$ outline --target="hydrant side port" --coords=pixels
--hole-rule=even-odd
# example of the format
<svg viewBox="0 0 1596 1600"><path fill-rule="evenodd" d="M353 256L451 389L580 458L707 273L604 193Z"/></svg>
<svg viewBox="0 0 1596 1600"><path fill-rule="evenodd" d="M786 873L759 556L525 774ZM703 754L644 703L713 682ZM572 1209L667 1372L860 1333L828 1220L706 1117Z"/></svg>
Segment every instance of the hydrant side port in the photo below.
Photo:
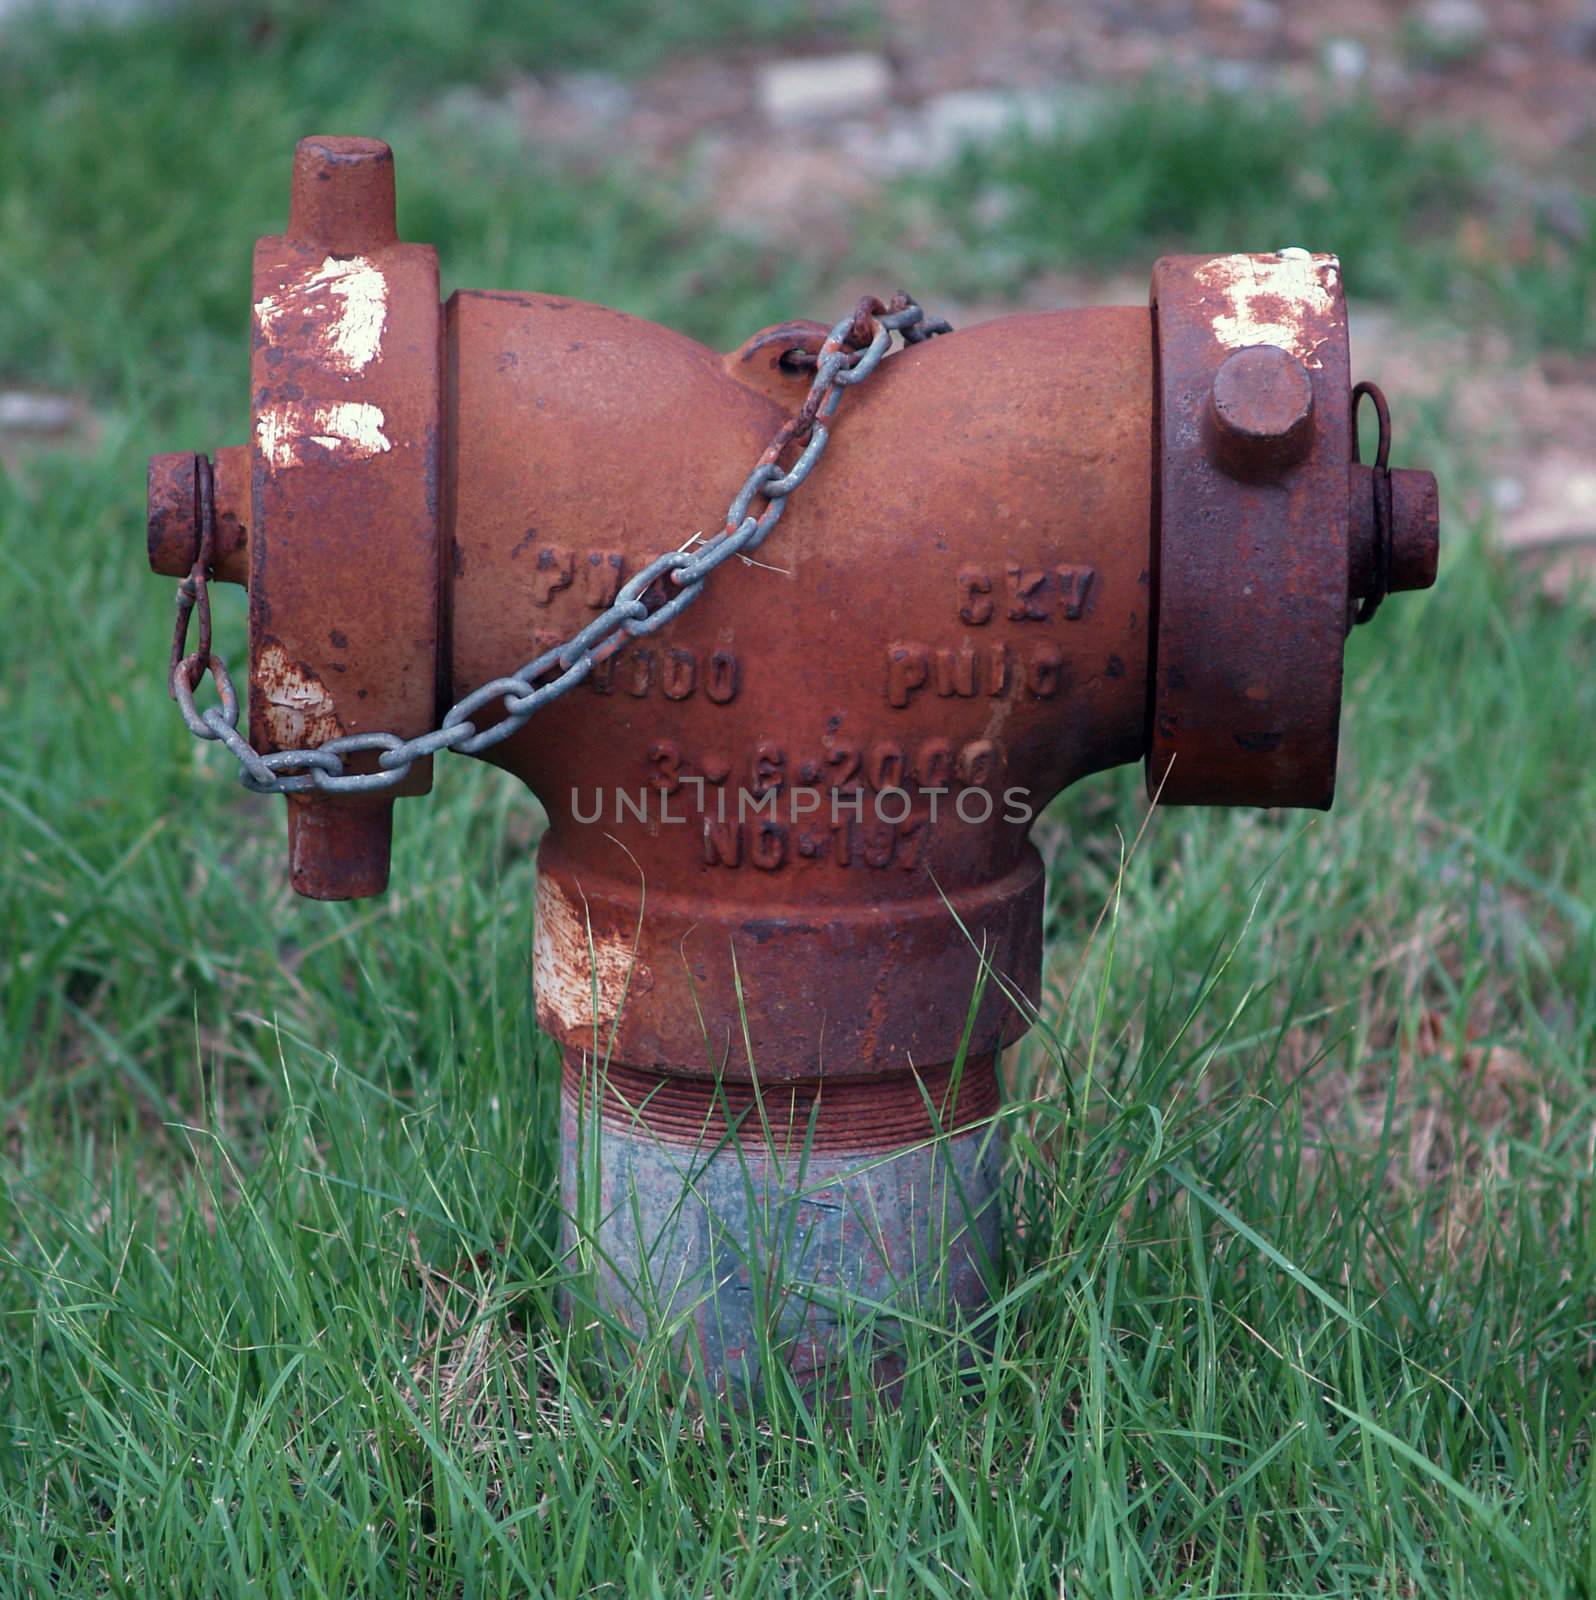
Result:
<svg viewBox="0 0 1596 1600"><path fill-rule="evenodd" d="M1269 257L1165 258L1155 266L1152 293L1160 346L1161 459L1159 465L1158 622L1148 785L1173 803L1282 805L1328 808L1333 794L1348 597L1348 473L1350 390L1345 304L1336 258L1288 250Z"/></svg>
<svg viewBox="0 0 1596 1600"><path fill-rule="evenodd" d="M1328 805L1333 783L1344 633L1388 592L1434 581L1437 517L1431 476L1356 464L1343 297L1335 258L1286 252L1160 261L1151 306L1013 316L901 350L847 398L823 463L754 561L728 560L672 623L601 659L573 690L484 754L536 791L550 818L539 852L534 967L538 1020L564 1051L562 1192L572 1257L596 1264L586 1291L621 1329L667 1328L718 1384L759 1386L761 1331L806 1382L836 1351L836 1299L976 1310L998 1251L997 1054L1024 1032L1039 994L1044 868L1028 837L1033 816L1078 777L1147 756L1149 787L1182 802ZM650 560L703 536L772 435L804 400L819 324L769 328L727 356L622 313L549 295L460 292L439 308L434 253L396 239L391 153L374 141L318 138L299 147L288 233L257 248L250 448L219 453L213 483L188 455L151 462L149 556L155 570L185 576L203 546L218 577L251 589L250 739L262 751L433 728L445 706L580 632ZM307 781L290 799L293 886L327 899L379 892L386 881L392 795L324 794ZM768 1301L766 1265L778 1253L796 1293ZM431 763L419 759L399 794L425 790Z"/></svg>
<svg viewBox="0 0 1596 1600"><path fill-rule="evenodd" d="M615 1029L611 1060L702 1076L809 1077L894 1071L949 1060L960 1039L982 959L1034 999L1043 880L1028 834L1031 814L1077 777L1139 757L1145 745L1152 350L1147 312L1126 309L1008 318L893 356L837 429L815 491L793 499L762 566L732 562L667 632L637 642L489 755L537 791L551 817L540 860L535 986L542 1026L579 1051ZM584 625L627 573L692 532L784 416L779 403L728 379L719 359L690 341L610 311L547 298L457 295L449 311L451 359L463 375L448 435L456 442L451 693L460 694ZM989 1052L1024 1030L1011 999L989 982L967 1048ZM646 802L646 821L617 801Z"/></svg>

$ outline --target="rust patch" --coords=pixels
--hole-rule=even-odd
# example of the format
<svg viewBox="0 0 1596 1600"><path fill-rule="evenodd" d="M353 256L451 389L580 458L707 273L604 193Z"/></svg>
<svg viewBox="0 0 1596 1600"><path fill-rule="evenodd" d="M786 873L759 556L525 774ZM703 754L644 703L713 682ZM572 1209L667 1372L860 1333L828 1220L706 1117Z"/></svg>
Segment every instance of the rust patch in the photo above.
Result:
<svg viewBox="0 0 1596 1600"><path fill-rule="evenodd" d="M618 1017L624 1004L653 988L651 969L637 959L630 940L624 934L608 933L592 926L585 906L572 903L548 877L539 880L534 948L534 987L539 1002L565 1029L579 1030L610 1026Z"/></svg>
<svg viewBox="0 0 1596 1600"><path fill-rule="evenodd" d="M608 1126L627 1132L646 1127L654 1137L710 1147L732 1138L756 1158L773 1148L796 1155L800 1149L881 1152L973 1128L998 1115L1002 1095L992 1055L868 1080L838 1076L802 1081L756 1083L686 1077L607 1062L598 1073L584 1051L563 1051L563 1090L568 1100L592 1107Z"/></svg>
<svg viewBox="0 0 1596 1600"><path fill-rule="evenodd" d="M291 659L280 643L270 640L260 650L251 687L264 699L266 721L276 748L317 746L341 735L346 731L337 714L332 695L318 675Z"/></svg>
<svg viewBox="0 0 1596 1600"><path fill-rule="evenodd" d="M1166 803L1328 807L1333 797L1349 587L1347 491L1351 434L1346 316L1336 258L1289 249L1273 255L1163 258L1155 267L1153 296L1159 341L1160 430L1156 670L1148 753L1148 787Z"/></svg>

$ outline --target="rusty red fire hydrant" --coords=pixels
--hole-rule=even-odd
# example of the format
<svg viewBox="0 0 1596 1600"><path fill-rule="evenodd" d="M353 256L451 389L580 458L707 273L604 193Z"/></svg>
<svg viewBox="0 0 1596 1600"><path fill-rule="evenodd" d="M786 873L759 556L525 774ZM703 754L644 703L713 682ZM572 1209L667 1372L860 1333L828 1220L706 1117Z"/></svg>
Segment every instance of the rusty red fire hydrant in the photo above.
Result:
<svg viewBox="0 0 1596 1600"><path fill-rule="evenodd" d="M847 1301L894 1310L931 1294L978 1307L996 1245L998 1058L1038 994L1044 879L1028 824L1054 794L1084 775L1141 758L1163 802L1328 808L1334 783L1344 637L1391 590L1427 587L1437 570L1437 490L1429 473L1388 469L1384 400L1379 459L1358 464L1343 292L1335 258L1301 251L1160 260L1148 306L1014 316L935 340L906 299L837 325L781 324L727 355L618 312L549 295L460 291L440 307L435 252L396 238L392 154L377 141L315 137L298 147L287 232L256 247L249 445L151 461L149 557L202 615L199 651L174 648L173 685L192 728L233 748L252 787L287 791L290 873L299 893L332 899L379 894L387 880L393 796L426 791L434 750L479 752L532 787L550 818L538 855L534 980L538 1021L564 1050L564 1203L601 1311L625 1327L670 1327L718 1383L760 1382L759 1337L801 1376L831 1356ZM215 578L249 587L248 740L209 638L204 585ZM210 666L224 705L200 712L193 695ZM854 382L822 467L796 492ZM725 535L704 522L737 495ZM880 361L893 328L907 347Z"/></svg>

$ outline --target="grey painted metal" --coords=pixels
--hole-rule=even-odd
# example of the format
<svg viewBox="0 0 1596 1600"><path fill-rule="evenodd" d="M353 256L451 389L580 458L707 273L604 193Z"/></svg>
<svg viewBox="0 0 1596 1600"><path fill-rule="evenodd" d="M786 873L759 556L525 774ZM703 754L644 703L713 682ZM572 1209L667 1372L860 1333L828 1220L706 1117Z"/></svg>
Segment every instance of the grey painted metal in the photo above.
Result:
<svg viewBox="0 0 1596 1600"><path fill-rule="evenodd" d="M1000 1248L1002 1130L995 1116L961 1132L894 1150L846 1150L778 1149L755 1132L690 1142L660 1134L638 1117L628 1128L580 1111L568 1078L562 1092L561 1189L565 1262L581 1283L576 1295L634 1338L665 1337L719 1391L758 1397L767 1383L761 1351L770 1351L806 1390L840 1370L846 1341L866 1341L876 1387L889 1391L903 1373L901 1319L912 1315L940 1327L976 1315L988 1306ZM580 1316L582 1307L567 1296L567 1311Z"/></svg>

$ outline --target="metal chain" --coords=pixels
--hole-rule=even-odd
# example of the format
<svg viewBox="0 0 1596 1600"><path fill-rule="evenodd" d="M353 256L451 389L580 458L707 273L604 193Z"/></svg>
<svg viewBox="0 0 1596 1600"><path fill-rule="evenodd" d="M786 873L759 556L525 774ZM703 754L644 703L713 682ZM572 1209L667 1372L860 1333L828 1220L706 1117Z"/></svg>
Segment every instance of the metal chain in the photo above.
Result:
<svg viewBox="0 0 1596 1600"><path fill-rule="evenodd" d="M243 785L256 793L387 791L403 781L415 761L447 748L476 755L516 733L535 712L570 691L630 640L659 631L699 597L711 572L735 555L747 561L777 525L790 496L808 477L824 453L843 391L869 377L887 352L894 331L909 345L952 330L946 321L927 319L921 307L901 291L885 304L871 296L832 328L814 359L815 375L802 408L773 437L730 504L723 532L659 556L622 585L609 609L562 644L545 651L515 672L482 685L453 704L436 730L408 739L383 731L340 736L317 746L261 754L238 732L239 700L223 659L212 651L208 583L215 537L211 470L202 457L196 482L196 516L202 531L200 548L188 576L180 583L168 684L188 729L197 739L221 742L239 760ZM208 671L216 684L221 703L200 711L194 694ZM347 773L344 756L378 751L375 772ZM497 699L504 705L504 718L480 731L471 717ZM790 469L778 462L786 447L801 439L808 441ZM190 614L199 610L199 648L186 651ZM757 516L750 509L756 494L767 503Z"/></svg>

